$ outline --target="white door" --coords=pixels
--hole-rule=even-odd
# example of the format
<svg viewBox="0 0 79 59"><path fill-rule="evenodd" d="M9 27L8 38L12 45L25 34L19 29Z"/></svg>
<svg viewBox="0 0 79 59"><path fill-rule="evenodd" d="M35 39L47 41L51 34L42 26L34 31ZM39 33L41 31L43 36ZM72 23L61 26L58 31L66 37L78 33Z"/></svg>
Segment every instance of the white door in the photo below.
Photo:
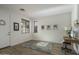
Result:
<svg viewBox="0 0 79 59"><path fill-rule="evenodd" d="M9 18L8 14L4 12L0 12L0 20L2 20L4 21L1 21L0 26L0 48L3 48L9 46L9 30L10 32L9 27L10 29L9 24ZM3 25L1 25L2 23L6 23Z"/></svg>

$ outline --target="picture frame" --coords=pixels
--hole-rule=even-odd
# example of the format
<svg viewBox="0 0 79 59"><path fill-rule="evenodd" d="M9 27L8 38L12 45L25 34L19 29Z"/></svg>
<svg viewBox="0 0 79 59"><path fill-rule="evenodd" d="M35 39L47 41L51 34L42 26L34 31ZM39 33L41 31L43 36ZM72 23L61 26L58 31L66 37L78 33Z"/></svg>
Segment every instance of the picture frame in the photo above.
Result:
<svg viewBox="0 0 79 59"><path fill-rule="evenodd" d="M19 23L14 22L14 31L19 31Z"/></svg>
<svg viewBox="0 0 79 59"><path fill-rule="evenodd" d="M2 19L0 19L0 25L5 25L7 23Z"/></svg>
<svg viewBox="0 0 79 59"><path fill-rule="evenodd" d="M41 29L44 30L45 28L44 24L43 26L42 24Z"/></svg>
<svg viewBox="0 0 79 59"><path fill-rule="evenodd" d="M51 28L51 26L49 25L47 25L47 30L50 30Z"/></svg>
<svg viewBox="0 0 79 59"><path fill-rule="evenodd" d="M58 29L58 25L56 24L54 24L53 27L54 31L56 29Z"/></svg>

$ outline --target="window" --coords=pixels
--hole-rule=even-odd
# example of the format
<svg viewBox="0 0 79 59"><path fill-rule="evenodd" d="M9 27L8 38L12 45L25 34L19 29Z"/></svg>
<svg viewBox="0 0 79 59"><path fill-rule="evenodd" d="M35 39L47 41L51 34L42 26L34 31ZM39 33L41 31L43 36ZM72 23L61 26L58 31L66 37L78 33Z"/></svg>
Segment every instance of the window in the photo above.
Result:
<svg viewBox="0 0 79 59"><path fill-rule="evenodd" d="M38 27L36 23L38 22L36 21L34 21L34 33L37 33L38 31Z"/></svg>
<svg viewBox="0 0 79 59"><path fill-rule="evenodd" d="M34 33L35 33L39 32L37 30L37 26L34 26Z"/></svg>
<svg viewBox="0 0 79 59"><path fill-rule="evenodd" d="M21 30L22 28L21 32L24 33L29 33L30 31L30 22L29 21L25 19L21 19Z"/></svg>

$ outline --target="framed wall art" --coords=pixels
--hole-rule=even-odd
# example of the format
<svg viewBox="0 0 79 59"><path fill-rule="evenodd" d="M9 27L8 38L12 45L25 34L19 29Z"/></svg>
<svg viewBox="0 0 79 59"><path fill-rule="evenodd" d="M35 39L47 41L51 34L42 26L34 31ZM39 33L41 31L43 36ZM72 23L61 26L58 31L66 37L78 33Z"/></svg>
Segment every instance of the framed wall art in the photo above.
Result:
<svg viewBox="0 0 79 59"><path fill-rule="evenodd" d="M5 25L7 23L2 19L0 19L0 25Z"/></svg>
<svg viewBox="0 0 79 59"><path fill-rule="evenodd" d="M50 30L51 28L51 26L49 25L47 25L47 30Z"/></svg>
<svg viewBox="0 0 79 59"><path fill-rule="evenodd" d="M58 29L58 25L56 24L54 24L53 27L54 31L56 29Z"/></svg>
<svg viewBox="0 0 79 59"><path fill-rule="evenodd" d="M41 29L44 30L45 28L44 24L43 26L42 24Z"/></svg>
<svg viewBox="0 0 79 59"><path fill-rule="evenodd" d="M14 31L19 31L19 23L14 22Z"/></svg>

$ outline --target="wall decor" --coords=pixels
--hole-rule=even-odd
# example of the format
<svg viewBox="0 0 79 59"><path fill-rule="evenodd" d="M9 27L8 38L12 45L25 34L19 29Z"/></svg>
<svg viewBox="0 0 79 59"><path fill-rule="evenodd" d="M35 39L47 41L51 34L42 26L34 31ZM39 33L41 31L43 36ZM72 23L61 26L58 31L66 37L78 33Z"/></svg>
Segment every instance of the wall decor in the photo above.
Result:
<svg viewBox="0 0 79 59"><path fill-rule="evenodd" d="M47 25L47 30L50 30L51 28L51 26L49 25Z"/></svg>
<svg viewBox="0 0 79 59"><path fill-rule="evenodd" d="M14 22L14 31L19 31L19 23Z"/></svg>
<svg viewBox="0 0 79 59"><path fill-rule="evenodd" d="M52 26L54 27L53 28L54 30L58 28L58 25L56 24Z"/></svg>
<svg viewBox="0 0 79 59"><path fill-rule="evenodd" d="M2 19L0 19L0 25L5 25L7 23Z"/></svg>
<svg viewBox="0 0 79 59"><path fill-rule="evenodd" d="M74 26L77 27L79 26L79 21L77 20L74 21Z"/></svg>
<svg viewBox="0 0 79 59"><path fill-rule="evenodd" d="M45 28L43 24L41 27L42 30Z"/></svg>

